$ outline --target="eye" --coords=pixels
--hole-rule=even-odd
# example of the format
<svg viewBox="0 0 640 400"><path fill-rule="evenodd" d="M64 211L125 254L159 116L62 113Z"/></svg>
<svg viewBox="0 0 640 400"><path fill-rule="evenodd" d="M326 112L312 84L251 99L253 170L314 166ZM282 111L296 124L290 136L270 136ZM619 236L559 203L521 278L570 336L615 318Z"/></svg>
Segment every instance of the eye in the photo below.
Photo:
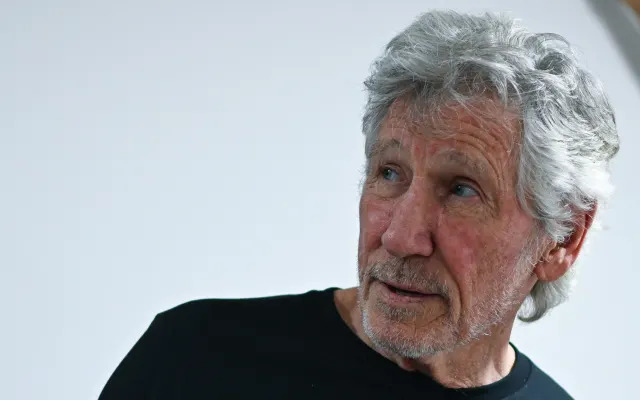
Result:
<svg viewBox="0 0 640 400"><path fill-rule="evenodd" d="M383 167L381 170L381 174L383 178L383 179L391 181L397 181L399 178L399 174L393 169L389 167Z"/></svg>
<svg viewBox="0 0 640 400"><path fill-rule="evenodd" d="M478 196L478 192L476 190L469 186L464 184L456 184L451 188L451 193L455 195L455 196L467 198L471 197Z"/></svg>

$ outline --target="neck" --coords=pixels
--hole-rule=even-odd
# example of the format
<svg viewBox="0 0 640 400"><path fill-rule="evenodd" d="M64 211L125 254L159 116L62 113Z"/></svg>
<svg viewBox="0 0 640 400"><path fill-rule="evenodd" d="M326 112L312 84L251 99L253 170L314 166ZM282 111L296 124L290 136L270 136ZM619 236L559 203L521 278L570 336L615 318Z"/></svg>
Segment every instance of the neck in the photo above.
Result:
<svg viewBox="0 0 640 400"><path fill-rule="evenodd" d="M374 350L395 363L401 368L408 371L418 371L430 376L442 385L452 388L478 387L498 381L509 373L515 362L515 351L509 344L509 339L513 323L506 325L495 326L489 334L478 339L447 352L442 352L433 356L415 359L404 358L375 347L363 330L361 313L357 303L357 287L343 290L337 290L333 296L339 313L344 321L359 338Z"/></svg>

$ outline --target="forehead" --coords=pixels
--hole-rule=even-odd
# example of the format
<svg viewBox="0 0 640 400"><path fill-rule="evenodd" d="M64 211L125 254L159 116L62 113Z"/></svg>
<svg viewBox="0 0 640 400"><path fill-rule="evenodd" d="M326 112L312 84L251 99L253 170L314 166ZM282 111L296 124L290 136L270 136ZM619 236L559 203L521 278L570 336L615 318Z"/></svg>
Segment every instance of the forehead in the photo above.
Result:
<svg viewBox="0 0 640 400"><path fill-rule="evenodd" d="M458 134L472 135L478 140L493 146L497 146L507 149L512 149L517 143L520 137L520 119L516 112L508 109L495 99L487 97L483 97L471 101L465 104L450 102L437 107L423 107L403 98L397 99L391 106L382 124L380 132L389 135L395 133L403 135L410 134L439 138L451 138L455 139Z"/></svg>
<svg viewBox="0 0 640 400"><path fill-rule="evenodd" d="M499 102L490 98L481 98L464 105L453 103L447 103L431 111L423 109L404 99L399 99L394 102L382 123L376 142L371 148L368 156L373 157L383 144L391 139L403 147L418 141L422 142L429 139L439 139L438 142L448 144L459 149L464 153L471 153L501 163L514 162L517 155L516 149L521 136L521 123L516 112L507 109Z"/></svg>

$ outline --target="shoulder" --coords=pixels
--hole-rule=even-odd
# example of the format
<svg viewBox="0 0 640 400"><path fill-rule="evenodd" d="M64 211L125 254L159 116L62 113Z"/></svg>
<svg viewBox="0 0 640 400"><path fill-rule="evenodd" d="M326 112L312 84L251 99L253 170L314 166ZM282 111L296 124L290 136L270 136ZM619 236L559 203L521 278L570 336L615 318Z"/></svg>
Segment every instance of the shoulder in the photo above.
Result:
<svg viewBox="0 0 640 400"><path fill-rule="evenodd" d="M235 335L240 329L261 327L265 329L281 326L295 314L297 319L319 302L329 289L322 291L313 290L302 294L291 294L265 297L232 299L200 299L187 302L160 313L156 317L157 323L165 330L169 330L175 333L193 333L194 330L198 332L216 336Z"/></svg>
<svg viewBox="0 0 640 400"><path fill-rule="evenodd" d="M321 291L311 291L303 294L244 299L203 299L186 302L156 315L150 326L125 357L111 377L100 395L100 399L145 398L161 398L159 394L185 380L197 381L199 376L203 382L210 382L211 377L208 372L244 367L246 360L256 356L257 351L269 351L279 354L292 337L304 337L303 333L316 321L317 313L331 296L331 289Z"/></svg>
<svg viewBox="0 0 640 400"><path fill-rule="evenodd" d="M526 356L522 352L517 355L521 357L530 365L530 373L526 384L523 389L527 396L525 398L556 399L560 400L573 399L562 386L561 386L545 372L541 369Z"/></svg>

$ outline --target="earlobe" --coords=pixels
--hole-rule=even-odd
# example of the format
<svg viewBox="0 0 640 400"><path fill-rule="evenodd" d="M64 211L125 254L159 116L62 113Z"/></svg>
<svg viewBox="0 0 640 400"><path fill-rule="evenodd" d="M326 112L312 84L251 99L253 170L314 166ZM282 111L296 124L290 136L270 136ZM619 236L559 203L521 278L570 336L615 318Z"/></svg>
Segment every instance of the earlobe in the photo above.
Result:
<svg viewBox="0 0 640 400"><path fill-rule="evenodd" d="M563 276L573 264L577 257L584 243L586 235L592 224L597 207L594 205L592 209L578 215L574 226L574 230L571 234L564 242L555 244L555 247L546 252L534 269L534 272L539 280L544 281L553 281Z"/></svg>
<svg viewBox="0 0 640 400"><path fill-rule="evenodd" d="M571 265L571 261L567 254L567 248L557 245L536 265L534 272L540 281L554 281L564 275Z"/></svg>

